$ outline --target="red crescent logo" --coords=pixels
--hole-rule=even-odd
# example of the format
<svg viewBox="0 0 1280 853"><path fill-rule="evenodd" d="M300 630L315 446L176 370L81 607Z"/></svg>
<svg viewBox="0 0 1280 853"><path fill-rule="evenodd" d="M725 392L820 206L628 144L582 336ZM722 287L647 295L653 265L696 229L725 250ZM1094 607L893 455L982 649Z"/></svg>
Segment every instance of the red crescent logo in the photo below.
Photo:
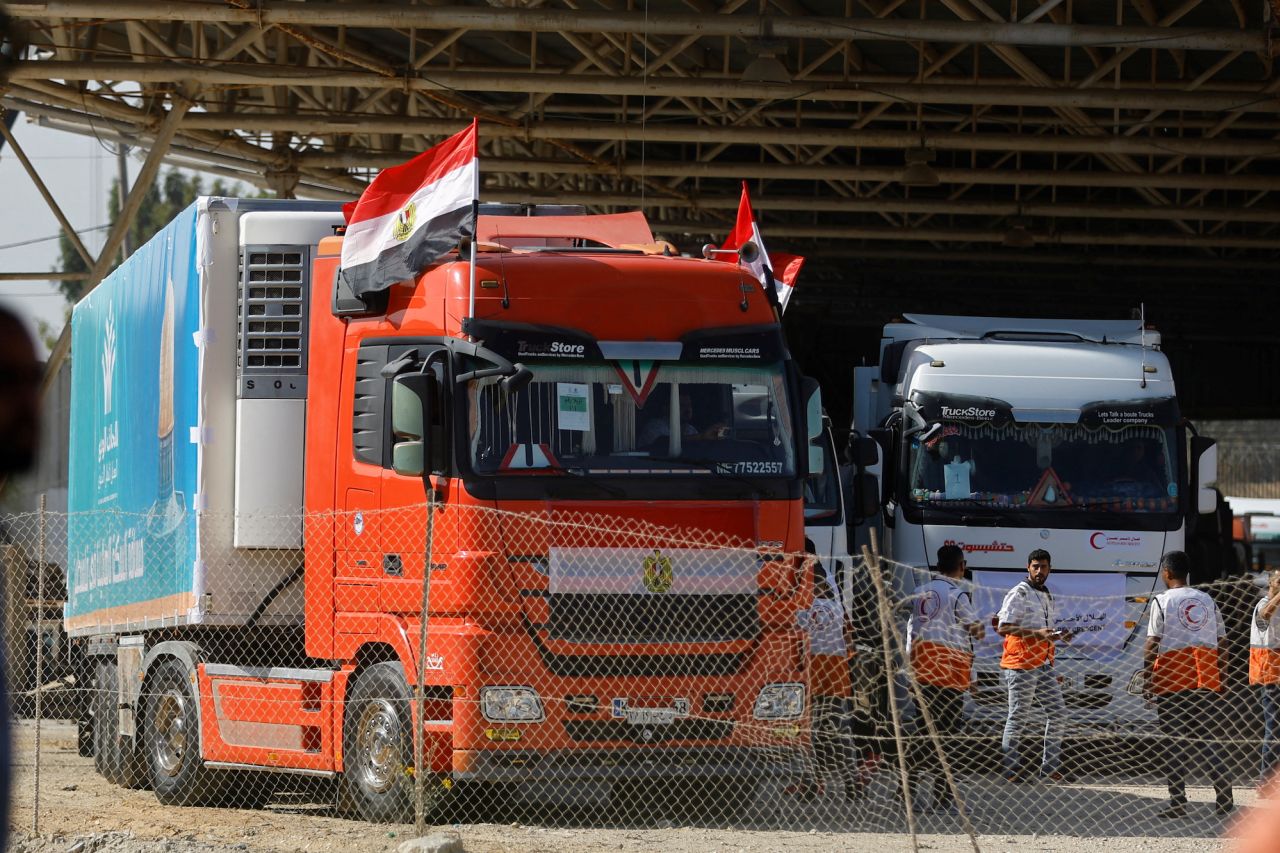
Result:
<svg viewBox="0 0 1280 853"><path fill-rule="evenodd" d="M1192 600L1184 603L1179 610L1179 614L1180 620L1187 629L1193 631L1198 631L1202 628L1207 616L1200 602Z"/></svg>
<svg viewBox="0 0 1280 853"><path fill-rule="evenodd" d="M928 590L921 597L918 604L918 613L922 620L928 621L938 614L941 609L941 598L936 590Z"/></svg>
<svg viewBox="0 0 1280 853"><path fill-rule="evenodd" d="M1106 543L1106 538L1104 533L1100 532L1096 532L1089 538L1090 546L1096 550L1104 550ZM1097 544L1100 537L1102 540L1102 544Z"/></svg>

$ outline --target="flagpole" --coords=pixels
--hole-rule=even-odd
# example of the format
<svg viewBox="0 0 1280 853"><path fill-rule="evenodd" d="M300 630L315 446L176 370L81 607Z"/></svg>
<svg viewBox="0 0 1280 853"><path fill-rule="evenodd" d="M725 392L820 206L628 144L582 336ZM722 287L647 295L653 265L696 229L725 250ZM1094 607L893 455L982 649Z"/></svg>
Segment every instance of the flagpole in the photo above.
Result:
<svg viewBox="0 0 1280 853"><path fill-rule="evenodd" d="M472 202L473 232L470 247L469 299L468 310L468 318L475 319L475 294L476 290L478 227L478 210L479 204L478 199Z"/></svg>
<svg viewBox="0 0 1280 853"><path fill-rule="evenodd" d="M479 168L474 169L474 177L472 209L472 233L470 257L469 290L468 318L474 320L475 314L475 299L477 268L477 247L479 232L478 228L480 184ZM473 117L472 126L474 137L475 153L478 161L478 118Z"/></svg>

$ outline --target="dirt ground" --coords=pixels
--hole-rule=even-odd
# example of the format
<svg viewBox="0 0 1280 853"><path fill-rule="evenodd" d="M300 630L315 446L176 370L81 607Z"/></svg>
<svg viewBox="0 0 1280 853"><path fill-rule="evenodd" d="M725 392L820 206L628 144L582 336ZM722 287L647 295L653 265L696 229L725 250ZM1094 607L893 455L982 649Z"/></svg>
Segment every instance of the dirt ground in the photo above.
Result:
<svg viewBox="0 0 1280 853"><path fill-rule="evenodd" d="M338 816L324 787L301 794L280 794L263 810L165 807L147 790L124 790L96 776L92 760L77 756L74 726L46 721L42 727L38 828L34 824L35 791L34 724L25 721L15 729L16 769L11 849L17 853L291 853L381 853L393 851L414 835L412 827L370 824ZM760 815L754 828L739 829L678 825L658 817L634 826L600 825L600 810L589 803L521 808L509 821L450 825L469 853L575 853L606 850L671 851L678 853L758 853L845 850L891 851L912 849L892 772L882 772L864 800L851 804L822 797L805 804L783 794L779 784L761 790L754 813ZM1096 853L1118 841L1124 850L1148 849L1162 853L1201 853L1226 849L1224 820L1212 817L1210 790L1193 788L1190 818L1169 822L1153 816L1163 794L1158 785L1120 785L1089 778L1082 782L1048 787L1030 785L1013 788L1000 781L966 780L961 793L971 805L983 851L1056 851ZM934 851L961 851L973 849L958 817L918 817L919 848ZM1247 811L1256 800L1252 789L1237 789L1238 811Z"/></svg>

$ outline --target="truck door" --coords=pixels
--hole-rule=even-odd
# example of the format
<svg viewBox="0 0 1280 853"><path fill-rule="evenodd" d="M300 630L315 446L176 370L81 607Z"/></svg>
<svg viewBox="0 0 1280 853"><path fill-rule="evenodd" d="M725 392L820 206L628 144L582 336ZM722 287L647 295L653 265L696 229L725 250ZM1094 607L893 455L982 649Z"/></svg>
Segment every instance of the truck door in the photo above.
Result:
<svg viewBox="0 0 1280 853"><path fill-rule="evenodd" d="M341 513L337 523L337 553L335 609L340 612L376 612L379 608L378 582L382 576L382 544L384 521L382 510L382 485L389 433L384 415L388 381L380 375L388 360L388 345L357 342L349 345L343 372L354 377L353 387L341 404L341 419L351 438L350 444L339 442L339 448L348 448L351 455L349 475L343 478L342 492L335 497Z"/></svg>
<svg viewBox="0 0 1280 853"><path fill-rule="evenodd" d="M392 428L391 400L392 380L388 378L386 385L387 456L381 479L381 603L383 612L417 612L421 606L423 570L426 560L427 480L423 475L398 473L392 466L390 453L398 439ZM433 567L437 572L448 562L441 556L450 553L459 520L456 512L446 514L440 507L447 498L448 423L449 373L447 350L439 344L406 344L389 345L388 357L392 363L403 363L407 372L426 372L433 380L424 413L424 462L427 474L438 488L436 522L433 533Z"/></svg>

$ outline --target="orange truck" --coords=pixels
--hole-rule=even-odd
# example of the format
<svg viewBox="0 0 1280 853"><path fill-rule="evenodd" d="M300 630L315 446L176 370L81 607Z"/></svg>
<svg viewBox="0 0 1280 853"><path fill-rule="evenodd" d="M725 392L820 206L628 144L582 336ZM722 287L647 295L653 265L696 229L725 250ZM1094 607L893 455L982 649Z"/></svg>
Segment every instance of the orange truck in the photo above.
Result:
<svg viewBox="0 0 1280 853"><path fill-rule="evenodd" d="M728 809L745 809L759 780L797 760L805 745L807 641L797 622L813 596L804 560L803 482L822 472L820 392L790 360L776 312L750 272L731 262L678 256L637 213L605 215L482 206L476 227L474 276L468 246L372 300L345 292L339 275L341 213L335 204L207 198L196 201L74 309L67 630L84 648L91 698L82 733L107 779L150 786L165 804L264 799L287 773L338 780L345 802L364 819L403 820L411 807L416 762L444 789L584 785L623 800L684 785Z"/></svg>

